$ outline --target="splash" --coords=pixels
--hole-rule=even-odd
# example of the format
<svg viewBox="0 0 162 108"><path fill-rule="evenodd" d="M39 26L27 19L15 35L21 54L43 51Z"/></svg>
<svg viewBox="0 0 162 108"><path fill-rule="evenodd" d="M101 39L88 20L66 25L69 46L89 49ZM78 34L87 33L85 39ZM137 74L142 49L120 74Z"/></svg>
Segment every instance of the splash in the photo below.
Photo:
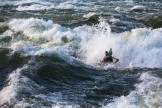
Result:
<svg viewBox="0 0 162 108"><path fill-rule="evenodd" d="M9 30L3 34L7 35L8 31L11 36L13 31L18 33L21 32L24 36L29 38L29 40L20 40L13 44L12 45L20 46L22 48L16 48L19 49L25 50L26 53L33 51L31 54L35 54L40 51L46 52L45 54L51 53L53 51L64 52L64 54L70 56L74 57L87 64L93 65L103 58L105 51L112 47L113 51L113 57L119 58L120 62L119 67L127 67L131 63L135 67L147 67L151 68L158 67L162 67L162 63L159 58L161 58L162 54L162 44L160 40L162 39L161 35L162 35L162 28L157 29L143 28L132 29L131 31L120 33L112 33L110 26L107 22L100 18L100 23L96 25L90 26L85 25L77 27L73 29L63 27L59 24L55 24L51 21L45 21L42 19L37 19L31 18L29 19L15 19L9 22ZM25 48L23 44L16 44L20 42L19 41L25 41L22 43L27 43ZM14 46L10 49L16 50ZM34 50L30 50L30 48L33 49Z"/></svg>

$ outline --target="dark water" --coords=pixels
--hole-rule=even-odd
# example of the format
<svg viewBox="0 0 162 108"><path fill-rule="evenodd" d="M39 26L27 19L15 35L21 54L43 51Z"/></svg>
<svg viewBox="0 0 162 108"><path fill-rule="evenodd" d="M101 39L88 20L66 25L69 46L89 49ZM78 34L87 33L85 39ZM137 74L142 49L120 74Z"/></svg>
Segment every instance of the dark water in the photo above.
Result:
<svg viewBox="0 0 162 108"><path fill-rule="evenodd" d="M102 104L106 104L112 101L113 98L118 97L122 95L128 95L130 91L135 89L134 84L140 82L136 79L138 79L140 75L143 71L143 69L136 69L132 70L126 69L120 70L114 69L104 70L100 70L92 69L81 66L74 66L67 63L59 58L55 56L51 57L26 57L27 58L22 57L18 54L13 55L8 57L3 54L10 52L5 49L1 49L1 57L4 56L3 58L4 63L1 66L1 72L0 70L1 76L1 86L5 88L6 84L7 76L12 73L9 71L15 70L22 67L23 65L27 65L27 68L21 70L21 76L25 77L30 80L24 83L20 81L20 91L16 94L18 94L15 98L20 101L24 98L28 100L29 104L37 104L32 107L41 107L45 106L52 107L53 104L57 104L59 102L51 102L50 97L52 93L61 93L62 97L61 101L64 103L80 105L82 107L91 107L95 106L98 107ZM45 96L41 98L41 94ZM35 60L30 61L31 58ZM56 96L55 98L57 98L57 94ZM150 69L145 69L148 70Z"/></svg>
<svg viewBox="0 0 162 108"><path fill-rule="evenodd" d="M87 1L83 0L51 0L23 1L19 0L9 1L0 0L0 107L3 108L78 108L125 108L162 108L162 91L161 93L162 87L162 64L161 60L162 54L162 28L162 0L157 0L144 1L136 0L117 1L113 0L109 1L105 0L91 0ZM111 47L113 50L113 56L120 59L118 64L102 67L93 65L104 57L104 51Z"/></svg>

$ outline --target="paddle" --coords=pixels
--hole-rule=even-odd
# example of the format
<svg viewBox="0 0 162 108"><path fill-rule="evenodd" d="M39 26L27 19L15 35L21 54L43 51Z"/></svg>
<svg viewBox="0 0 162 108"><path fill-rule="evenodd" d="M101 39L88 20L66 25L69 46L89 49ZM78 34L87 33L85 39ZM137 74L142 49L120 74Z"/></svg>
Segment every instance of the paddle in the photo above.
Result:
<svg viewBox="0 0 162 108"><path fill-rule="evenodd" d="M112 56L112 58L113 58L117 61L113 62L116 63L120 60Z"/></svg>
<svg viewBox="0 0 162 108"><path fill-rule="evenodd" d="M99 63L94 64L97 66L98 65L103 65L103 66L108 63L112 63L111 62L105 62L102 60L100 60ZM120 60L112 56L112 58L116 60L117 61L113 62L114 65L116 63Z"/></svg>

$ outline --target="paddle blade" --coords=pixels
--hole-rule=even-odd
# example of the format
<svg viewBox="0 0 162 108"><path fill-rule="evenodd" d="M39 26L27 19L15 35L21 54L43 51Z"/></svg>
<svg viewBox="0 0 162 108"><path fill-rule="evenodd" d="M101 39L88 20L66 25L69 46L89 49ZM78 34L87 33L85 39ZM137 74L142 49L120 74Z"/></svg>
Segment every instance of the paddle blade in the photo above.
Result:
<svg viewBox="0 0 162 108"><path fill-rule="evenodd" d="M115 59L117 60L113 63L117 63L119 60L120 59Z"/></svg>

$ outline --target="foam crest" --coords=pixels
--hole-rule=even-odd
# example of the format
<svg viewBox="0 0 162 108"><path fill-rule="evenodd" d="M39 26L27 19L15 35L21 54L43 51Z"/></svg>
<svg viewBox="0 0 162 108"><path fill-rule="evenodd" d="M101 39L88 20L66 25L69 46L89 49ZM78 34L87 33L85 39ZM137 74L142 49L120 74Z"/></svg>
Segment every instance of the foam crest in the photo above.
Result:
<svg viewBox="0 0 162 108"><path fill-rule="evenodd" d="M102 31L98 30L99 31L95 34L93 34L93 38L87 42L86 41L86 45L82 45L85 47L83 49L87 51L85 55L87 59L86 61L93 64L94 63L98 61L96 60L101 60L104 55L105 51L105 50L109 50L109 48L112 48L114 53L113 52L113 56L120 59L120 67L127 67L131 62L133 66L138 67L151 67L149 68L158 67L162 67L162 63L159 59L162 55L162 44L160 40L162 39L161 34L162 36L162 29L155 29L153 30L145 28L141 28L137 29L134 29L130 32L126 32L117 34L113 34L109 31L111 30ZM108 28L109 26L110 25L105 25L104 28L107 26Z"/></svg>
<svg viewBox="0 0 162 108"><path fill-rule="evenodd" d="M12 53L18 52L22 52L20 53L27 56L31 55L29 56L38 55L38 56L41 55L49 55L49 56L54 54L58 55L60 54L56 54L62 51L60 50L59 52L57 48L42 48L28 43L21 41L20 41L18 42L13 43L10 47L11 50L12 48Z"/></svg>
<svg viewBox="0 0 162 108"><path fill-rule="evenodd" d="M93 12L91 12L82 16L85 18L89 18L95 15L97 15L97 13Z"/></svg>
<svg viewBox="0 0 162 108"><path fill-rule="evenodd" d="M15 5L21 5L27 3L38 3L42 1L39 0L25 0L21 1L21 0L20 1L14 0L16 1Z"/></svg>
<svg viewBox="0 0 162 108"><path fill-rule="evenodd" d="M58 5L57 8L62 9L75 9L76 8L74 4L71 3L73 2L67 1L65 2L63 2Z"/></svg>
<svg viewBox="0 0 162 108"><path fill-rule="evenodd" d="M78 105L53 105L52 108L80 108L80 106Z"/></svg>
<svg viewBox="0 0 162 108"><path fill-rule="evenodd" d="M44 20L31 18L27 20L23 19L15 19L9 23L9 25L10 29L15 31L18 32L22 32L27 36L29 36L29 38L41 38L41 36L38 37L38 35L41 35L43 30L46 30L52 28L52 26L53 26L51 21L46 22L42 21Z"/></svg>
<svg viewBox="0 0 162 108"><path fill-rule="evenodd" d="M33 44L29 42L19 40L18 42L14 42L10 47L13 51L13 52L17 51L21 51L26 55L31 55L52 54L56 52L64 52L64 54L68 54L65 52L71 52L69 51L68 51L69 43L73 41L74 39L74 44L76 39L76 42L78 38L76 35L74 30L66 28L64 28L57 24L53 24L53 22L51 21L47 21L47 22L41 19L37 19L31 18L29 19L20 19L14 20L9 23L9 28L10 26L11 31L17 32L21 32L30 39L34 41L35 44ZM39 42L40 41L43 43L41 44L36 44L35 42Z"/></svg>
<svg viewBox="0 0 162 108"><path fill-rule="evenodd" d="M126 67L130 65L136 67L147 67L151 68L158 67L162 67L162 63L159 59L162 55L162 44L160 40L162 40L162 30L160 27L159 29L141 28L134 29L130 31L121 33L112 33L109 24L102 19L100 19L100 23L98 25L90 26L85 25L77 27L73 29L63 27L57 24L55 24L51 21L45 21L42 19L37 19L32 18L28 19L15 19L9 22L9 28L13 31L18 32L22 32L26 36L36 45L33 46L30 42L26 42L32 45L24 45L28 47L22 47L26 53L30 50L31 54L36 54L36 52L46 52L50 53L50 51L64 52L67 55L73 55L86 63L93 65L103 58L105 54L105 51L112 47L113 51L113 57L119 58L120 62L118 66L121 67ZM19 49L19 48L14 47L14 43L11 48L14 50ZM32 51L31 49L36 49ZM34 42L38 42L37 44ZM18 43L21 44L23 43ZM20 46L22 45L17 45Z"/></svg>
<svg viewBox="0 0 162 108"><path fill-rule="evenodd" d="M5 105L12 105L16 103L17 102L16 95L17 97L17 92L19 91L21 87L20 82L27 82L28 80L28 79L22 76L21 77L21 72L22 70L28 68L25 66L23 67L18 69L14 71L9 75L8 80L9 81L7 85L0 91L0 106L1 104L4 108L5 106L8 107Z"/></svg>
<svg viewBox="0 0 162 108"><path fill-rule="evenodd" d="M104 56L105 49L108 49L104 47L107 47L109 43L105 42L111 37L111 30L109 25L103 21L101 21L99 25L97 27L91 28L87 32L88 34L89 35L85 34L84 35L84 36L88 36L89 37L87 41L82 43L82 45L81 49L84 51L85 51L86 54L84 54L86 59L86 62L91 64L92 62L92 64L96 62ZM88 33L89 31L91 34ZM102 51L103 53L103 54L101 53Z"/></svg>
<svg viewBox="0 0 162 108"><path fill-rule="evenodd" d="M39 48L37 47L28 43L22 42L24 41L21 41L13 43L10 47L12 49L12 53L19 52L24 53L26 55L32 55L37 51L41 48Z"/></svg>
<svg viewBox="0 0 162 108"><path fill-rule="evenodd" d="M38 4L32 4L34 5L26 6L25 7L20 5L16 10L22 11L29 10L43 10L47 9L45 10L52 9L54 7L52 6L46 6Z"/></svg>
<svg viewBox="0 0 162 108"><path fill-rule="evenodd" d="M15 9L19 11L34 10L34 11L37 10L48 10L54 8L54 5L53 4L49 2L45 2L38 0L34 1L36 0L29 0L25 1L21 1L16 3L17 4L14 4L19 6ZM25 5L26 4L28 5Z"/></svg>
<svg viewBox="0 0 162 108"><path fill-rule="evenodd" d="M28 43L24 43L26 42L18 41L20 42L13 43L11 47L10 48L12 49L12 53L19 52L25 56L43 56L41 55L50 56L57 56L64 60L70 64L77 66L85 65L83 66L88 67L92 67L88 65L86 65L78 59L70 56L69 55L68 51L65 51L67 50L60 47L55 47L53 48L49 47L51 48L45 47L46 48L37 47Z"/></svg>
<svg viewBox="0 0 162 108"><path fill-rule="evenodd" d="M162 87L162 79L149 74L147 71L147 73L143 73L140 78L140 79L142 82L136 85L136 90L131 92L128 96L122 96L118 98L114 99L114 102L108 104L108 105L102 107L105 108L136 108L160 108L162 105L162 91L161 93Z"/></svg>
<svg viewBox="0 0 162 108"><path fill-rule="evenodd" d="M15 10L23 11L30 10L35 10L33 11L38 10L47 10L55 8L56 9L75 9L79 8L75 5L79 2L78 0L62 1L53 2L49 1L35 0L25 0L21 1L15 1L13 4L19 7Z"/></svg>
<svg viewBox="0 0 162 108"><path fill-rule="evenodd" d="M85 3L79 0L59 0L54 2L52 1L36 0L17 0L13 1L7 0L3 1L5 0L1 0L0 2L1 2L0 6L8 5L19 6L16 9L16 10L21 11L25 11L32 10L30 11L34 10L32 11L38 10L36 11L41 10L57 9L80 9L85 10L89 9L90 10L89 6L86 5L89 3ZM89 5L91 4L90 2Z"/></svg>
<svg viewBox="0 0 162 108"><path fill-rule="evenodd" d="M159 61L160 55L161 57L162 52L160 51L162 47L162 45L160 41L162 39L161 35L162 33L162 29L156 29L154 30L148 29L142 28L144 29L136 29L132 30L131 34L126 43L128 42L129 43L127 47L130 48L127 50L131 52L127 52L127 59L131 59L132 63L137 67L161 67L162 65L161 61ZM126 59L125 57L124 59Z"/></svg>
<svg viewBox="0 0 162 108"><path fill-rule="evenodd" d="M80 108L80 106L79 105L71 104L65 101L64 100L62 95L59 91L58 93L50 93L45 95L43 94L35 95L35 97L41 99L43 101L47 101L51 103L51 106L49 107L42 105L41 106L49 108Z"/></svg>
<svg viewBox="0 0 162 108"><path fill-rule="evenodd" d="M82 2L84 1L76 0L68 0L66 1L61 2L57 5L56 6L55 8L60 9L80 9L84 10L91 9L85 5L87 5L87 3Z"/></svg>
<svg viewBox="0 0 162 108"><path fill-rule="evenodd" d="M44 40L50 41L52 40L56 42L57 43L61 42L62 40L60 39L65 38L69 38L69 39L74 37L75 35L75 33L74 35L75 31L71 31L73 30L67 28L61 27L61 26L57 24L53 24L53 22L51 20L47 21L47 22L42 19L37 19L32 18L28 19L15 19L9 23L9 26L11 30L13 30L17 32L22 32L26 37L27 35L30 39L41 40L39 41ZM73 34L72 32L73 32L74 32Z"/></svg>
<svg viewBox="0 0 162 108"><path fill-rule="evenodd" d="M133 7L132 10L135 9L144 9L145 7L141 5L137 5Z"/></svg>

